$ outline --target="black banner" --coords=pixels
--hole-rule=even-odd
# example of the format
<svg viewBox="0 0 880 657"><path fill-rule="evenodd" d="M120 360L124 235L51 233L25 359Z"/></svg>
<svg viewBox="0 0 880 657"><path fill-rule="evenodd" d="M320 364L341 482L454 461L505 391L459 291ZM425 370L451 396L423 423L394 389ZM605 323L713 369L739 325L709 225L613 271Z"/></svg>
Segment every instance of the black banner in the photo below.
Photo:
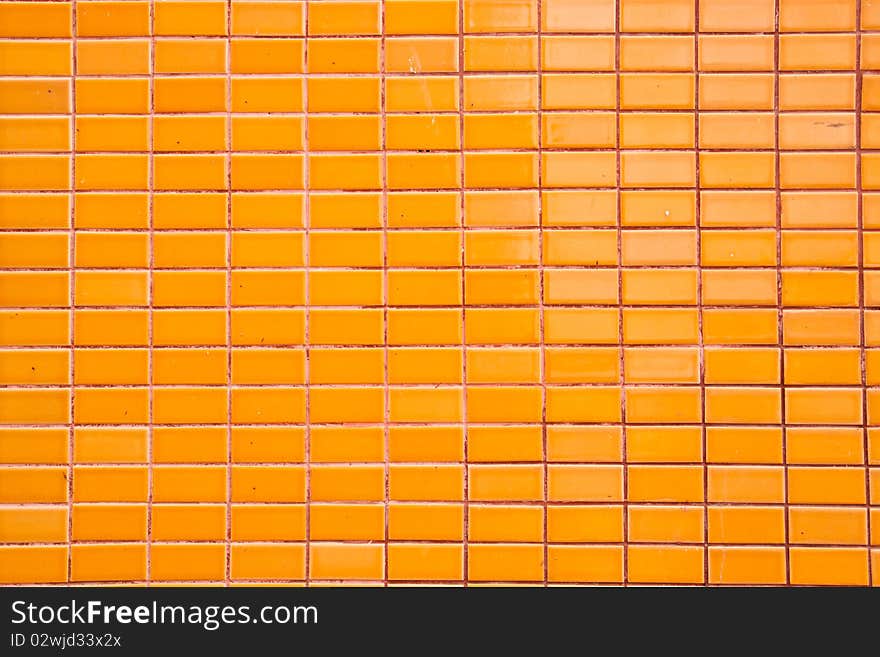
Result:
<svg viewBox="0 0 880 657"><path fill-rule="evenodd" d="M367 655L393 648L396 652L417 653L443 648L467 654L477 646L518 653L526 649L543 653L579 646L576 653L607 652L606 646L703 647L710 651L739 644L752 650L778 638L787 650L800 641L815 647L824 634L836 651L875 632L874 592L867 589L844 589L523 588L69 588L0 587L0 656L27 652L126 655L167 650L171 655L196 650L218 650L222 656L233 650L250 650L260 654L289 654L315 650L325 654L355 646Z"/></svg>

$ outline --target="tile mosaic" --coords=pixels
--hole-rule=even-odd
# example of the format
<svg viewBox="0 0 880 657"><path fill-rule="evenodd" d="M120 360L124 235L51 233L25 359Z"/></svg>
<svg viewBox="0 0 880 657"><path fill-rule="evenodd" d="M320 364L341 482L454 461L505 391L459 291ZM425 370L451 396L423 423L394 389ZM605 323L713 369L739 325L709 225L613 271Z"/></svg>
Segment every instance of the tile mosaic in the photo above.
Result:
<svg viewBox="0 0 880 657"><path fill-rule="evenodd" d="M787 585L876 583L880 486L877 423L880 412L880 195L876 2L798 0L289 0L105 0L38 2L0 1L0 544L0 583L376 584L437 583Z"/></svg>

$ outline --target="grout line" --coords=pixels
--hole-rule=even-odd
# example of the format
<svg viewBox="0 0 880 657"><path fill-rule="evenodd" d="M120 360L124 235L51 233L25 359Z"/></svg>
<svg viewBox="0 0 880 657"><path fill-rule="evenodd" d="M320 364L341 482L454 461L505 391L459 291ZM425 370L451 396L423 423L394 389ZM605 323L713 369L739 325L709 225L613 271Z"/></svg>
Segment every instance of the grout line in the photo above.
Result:
<svg viewBox="0 0 880 657"><path fill-rule="evenodd" d="M225 91L226 115L225 122L226 152L225 156L226 206L226 220L225 253L226 258L225 287L226 376L226 536L224 567L225 571L225 587L231 586L232 574L232 479L233 450L232 429L233 398L232 389L233 376L232 371L232 235L232 120L231 116L232 102L231 79L232 64L231 57L232 13L232 0L225 0L226 23L225 64L226 70Z"/></svg>
<svg viewBox="0 0 880 657"><path fill-rule="evenodd" d="M862 133L863 85L862 56L862 2L857 2L855 7L856 35L856 51L855 74L856 78L855 97L855 135L857 210L859 289L859 335L862 419L863 454L865 474L865 491L867 582L869 586L874 586L876 581L873 565L872 552L873 534L871 504L870 458L868 389L866 353L866 324L865 317L866 295L865 288L864 207L862 184L863 178Z"/></svg>
<svg viewBox="0 0 880 657"><path fill-rule="evenodd" d="M424 39L448 43L457 37L459 32L385 33L381 31L358 34L345 33L312 35L308 37L320 41L378 41L383 35L394 41L407 41ZM662 30L647 30L631 31L621 30L620 36L633 40L641 40L658 37L668 40L680 41L693 36L694 31ZM552 40L561 37L574 37L592 41L613 38L615 30L543 30L544 39ZM499 37L517 40L534 39L537 35L537 31L523 30L501 31L482 30L463 32L466 38L489 40ZM849 29L780 30L782 36L830 37L855 37L859 29ZM700 32L705 37L719 37L723 40L734 40L738 37L773 37L775 32L767 30L744 31L738 30L725 31L712 30ZM218 41L226 38L224 33L202 35L188 35L168 34L156 35L160 42ZM257 41L304 40L306 35L280 35L236 34L231 38L235 41ZM134 35L84 35L83 39L89 42L112 41L144 41L150 38L148 34ZM65 44L64 38L56 36L0 36L0 42L21 41L25 42L34 41ZM878 30L861 30L865 34L879 34Z"/></svg>
<svg viewBox="0 0 880 657"><path fill-rule="evenodd" d="M155 106L155 92L153 74L155 70L156 49L155 36L155 0L149 0L149 13L151 40L149 49L150 65L149 97L150 111L147 134L149 153L148 182L148 231L147 240L149 273L148 274L148 361L147 365L148 401L147 452L148 474L146 569L146 578L148 587L152 579L153 510L154 486L154 381L155 377L154 366L154 309L155 297L154 274L155 259L154 238L154 195L155 171L154 148Z"/></svg>
<svg viewBox="0 0 880 657"><path fill-rule="evenodd" d="M537 23L538 35L537 64L538 71L537 88L537 120L538 174L537 182L538 190L538 252L539 256L538 267L538 313L540 346L538 351L541 393L541 449L543 465L543 525L542 529L543 541L543 585L545 589L549 584L549 532L548 503L549 499L547 411L545 316L545 296L544 269L545 249L544 226L544 193L543 189L544 169L544 133L543 116L544 95L543 91L544 81L543 42L542 32L544 20L544 9L542 0L537 0Z"/></svg>
<svg viewBox="0 0 880 657"><path fill-rule="evenodd" d="M700 1L694 2L694 101L695 197L695 213L697 228L695 232L696 242L697 275L698 341L699 358L698 365L700 392L701 440L703 503L703 584L708 586L711 578L709 555L709 511L706 400L706 369L704 323L704 310L702 228L701 169L701 140L700 75L699 46L701 39Z"/></svg>
<svg viewBox="0 0 880 657"><path fill-rule="evenodd" d="M464 470L463 475L464 494L463 505L463 586L468 587L470 583L470 557L469 553L470 533L470 478L469 457L468 378L467 356L468 352L466 297L466 254L465 250L466 238L466 202L467 190L465 180L465 100L464 90L465 76L465 27L464 14L465 0L459 0L457 4L458 17L458 89L459 141L460 153L458 226L460 237L460 256L461 279L460 285L461 309L462 399L462 430Z"/></svg>
<svg viewBox="0 0 880 657"><path fill-rule="evenodd" d="M310 282L311 278L311 186L310 173L311 157L309 139L309 128L310 104L307 79L302 82L303 106L305 113L303 123L304 171L304 222L303 226L304 248L305 323L304 332L305 370L304 374L305 388L305 484L306 488L305 511L305 586L312 586L311 530L312 482L312 432L311 403L312 374L311 351L311 316L312 312ZM304 0L304 71L309 72L309 46L311 42L309 16L310 0Z"/></svg>
<svg viewBox="0 0 880 657"><path fill-rule="evenodd" d="M67 481L67 562L66 577L67 583L72 582L73 562L73 521L74 501L73 468L75 460L76 392L76 374L75 363L76 341L75 324L76 290L75 286L76 258L76 226L75 219L76 197L76 160L74 156L77 141L76 126L77 35L77 18L78 0L72 0L71 9L71 47L70 106L71 110L69 167L70 185L69 199L68 290L69 310L68 314L69 368L69 387L68 464L66 473Z"/></svg>
<svg viewBox="0 0 880 657"><path fill-rule="evenodd" d="M384 550L383 554L384 568L384 586L389 587L390 499L390 402L389 353L389 332L388 328L390 292L388 270L388 192L387 131L387 82L386 77L387 59L385 32L386 0L379 0L381 25L383 30L380 47L380 124L382 173L382 250L383 266L382 289L383 315L382 323L383 329L383 381L384 387L383 406L384 492Z"/></svg>
<svg viewBox="0 0 880 657"><path fill-rule="evenodd" d="M785 369L785 354L784 319L783 272L782 213L780 130L780 9L781 0L775 0L774 15L774 127L775 147L774 170L776 238L777 298L777 344L779 349L780 409L780 424L782 428L782 452L784 497L783 508L784 512L785 562L785 585L791 586L790 532L788 446L788 438L786 428L786 395L787 391Z"/></svg>
<svg viewBox="0 0 880 657"><path fill-rule="evenodd" d="M623 587L629 586L629 470L627 451L627 431L625 357L625 349L623 293L623 235L622 172L620 112L621 108L621 43L620 24L622 16L622 0L615 0L615 49L614 62L616 90L615 96L616 102L616 192L617 299L617 341L619 354L618 365L618 382L620 393L620 414L623 499L622 516Z"/></svg>

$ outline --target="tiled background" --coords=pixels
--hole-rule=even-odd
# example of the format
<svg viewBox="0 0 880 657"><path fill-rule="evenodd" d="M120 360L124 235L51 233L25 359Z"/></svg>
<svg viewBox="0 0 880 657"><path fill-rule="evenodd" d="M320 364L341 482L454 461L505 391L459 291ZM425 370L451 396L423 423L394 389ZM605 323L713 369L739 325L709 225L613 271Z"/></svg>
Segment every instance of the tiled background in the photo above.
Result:
<svg viewBox="0 0 880 657"><path fill-rule="evenodd" d="M188 582L380 583L872 584L880 562L880 433L880 261L880 75L880 1L854 0L254 0L14 2L0 1L0 206L0 583Z"/></svg>

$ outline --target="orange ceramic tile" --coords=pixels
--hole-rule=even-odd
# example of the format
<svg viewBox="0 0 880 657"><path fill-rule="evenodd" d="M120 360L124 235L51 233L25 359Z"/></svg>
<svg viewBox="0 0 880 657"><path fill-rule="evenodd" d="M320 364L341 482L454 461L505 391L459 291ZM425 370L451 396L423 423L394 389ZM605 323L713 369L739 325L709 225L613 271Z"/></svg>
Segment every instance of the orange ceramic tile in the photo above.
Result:
<svg viewBox="0 0 880 657"><path fill-rule="evenodd" d="M463 54L465 71L483 72L498 71L533 71L537 69L538 45L536 37L532 36L470 36L464 38L464 49Z"/></svg>
<svg viewBox="0 0 880 657"><path fill-rule="evenodd" d="M701 148L744 149L766 149L775 147L774 124L772 114L756 113L743 114L737 113L704 114L700 118L700 144Z"/></svg>
<svg viewBox="0 0 880 657"><path fill-rule="evenodd" d="M791 548L790 555L791 583L796 584L816 585L820 584L857 585L865 586L868 582L868 557L867 550L852 548Z"/></svg>
<svg viewBox="0 0 880 657"><path fill-rule="evenodd" d="M774 44L772 35L750 35L746 36L712 35L704 35L699 38L698 54L700 70L711 72L767 71L774 69Z"/></svg>
<svg viewBox="0 0 880 657"><path fill-rule="evenodd" d="M384 558L383 545L369 545L321 544L311 545L309 553L310 561L309 577L315 579L350 580L383 580Z"/></svg>
<svg viewBox="0 0 880 657"><path fill-rule="evenodd" d="M550 542L621 542L623 538L623 509L619 506L591 505L587 506L566 505L562 506L547 506L547 537Z"/></svg>
<svg viewBox="0 0 880 657"><path fill-rule="evenodd" d="M702 186L710 188L743 188L756 189L773 187L775 182L774 159L772 153L752 152L737 153L727 152L705 152L700 154L700 182Z"/></svg>
<svg viewBox="0 0 880 657"><path fill-rule="evenodd" d="M774 26L774 2L767 0L738 0L734 3L727 0L700 0L699 4L700 20L700 31L722 32L772 31Z"/></svg>
<svg viewBox="0 0 880 657"><path fill-rule="evenodd" d="M25 470L16 468L6 470L3 484L0 488L0 501L7 504L40 503L56 503L68 501L67 486L66 482L67 478L65 470L60 468L40 467L31 467Z"/></svg>
<svg viewBox="0 0 880 657"><path fill-rule="evenodd" d="M75 582L94 582L143 580L146 574L147 558L145 545L129 544L114 545L110 544L83 544L70 547L70 581Z"/></svg>
<svg viewBox="0 0 880 657"><path fill-rule="evenodd" d="M310 518L310 537L314 540L381 540L384 536L384 508L379 505L316 505L311 507Z"/></svg>
<svg viewBox="0 0 880 657"><path fill-rule="evenodd" d="M694 118L685 114L657 113L633 113L620 115L620 147L625 148L687 148L693 146L694 138ZM579 144L575 143L571 146L607 146L602 143L594 143ZM614 146L613 140L608 146Z"/></svg>
<svg viewBox="0 0 880 657"><path fill-rule="evenodd" d="M469 547L468 578L474 581L484 581L539 582L543 580L544 562L542 546L506 544L483 545L477 544Z"/></svg>
<svg viewBox="0 0 880 657"><path fill-rule="evenodd" d="M330 35L358 35L375 34L379 32L379 21L380 17L379 4L373 1L365 1L345 2L335 0L307 6L307 19L309 27L309 35L323 36Z"/></svg>
<svg viewBox="0 0 880 657"><path fill-rule="evenodd" d="M3 352L4 361L0 369L0 379L7 384L64 384L68 381L67 366L60 351L32 351L23 349Z"/></svg>
<svg viewBox="0 0 880 657"><path fill-rule="evenodd" d="M701 460L702 440L699 428L693 427L666 427L662 426L648 427L641 427L635 426L628 430L627 445L627 462L693 462Z"/></svg>
<svg viewBox="0 0 880 657"><path fill-rule="evenodd" d="M263 2L241 1L237 0L231 3L231 34L238 36L256 36L260 35L271 36L294 36L303 34L304 26L304 8L300 2Z"/></svg>
<svg viewBox="0 0 880 657"><path fill-rule="evenodd" d="M67 537L67 509L44 507L14 507L0 510L0 538L5 542L12 543L35 542L65 542Z"/></svg>
<svg viewBox="0 0 880 657"><path fill-rule="evenodd" d="M732 305L756 305L771 306L776 304L777 278L774 271L768 270L760 271L738 270L716 270L714 271L704 271L702 277L702 290L703 302L709 304Z"/></svg>
<svg viewBox="0 0 880 657"><path fill-rule="evenodd" d="M779 85L779 105L781 110L853 110L855 103L855 81L853 74L836 73L834 74L812 74L807 76L798 74L788 74L780 76Z"/></svg>
<svg viewBox="0 0 880 657"><path fill-rule="evenodd" d="M708 470L707 485L708 501L730 503L782 503L785 498L783 471L781 467L733 466L710 466Z"/></svg>
<svg viewBox="0 0 880 657"><path fill-rule="evenodd" d="M855 67L856 47L855 35L831 34L815 35L811 34L785 34L780 37L779 52L779 67L781 71L824 70L851 70Z"/></svg>
<svg viewBox="0 0 880 657"><path fill-rule="evenodd" d="M629 190L621 192L621 224L628 227L683 226L696 226L695 194L691 191L647 190Z"/></svg>
<svg viewBox="0 0 880 657"><path fill-rule="evenodd" d="M389 459L396 462L417 461L431 461L435 462L460 461L463 457L463 435L458 427L404 426L389 428Z"/></svg>
<svg viewBox="0 0 880 657"><path fill-rule="evenodd" d="M302 41L284 39L243 39L231 40L229 48L230 72L234 74L268 74L297 73L302 72L304 58ZM316 52L316 60L321 60L320 55ZM315 68L320 68L316 61Z"/></svg>
<svg viewBox="0 0 880 657"><path fill-rule="evenodd" d="M304 505L292 505L288 504L280 505L263 504L259 505L232 505L231 510L231 534L232 540L250 541L271 540L303 540L306 534L306 526Z"/></svg>
<svg viewBox="0 0 880 657"><path fill-rule="evenodd" d="M864 474L860 469L825 467L790 467L789 471L788 484L788 493L790 504L851 504L860 505L865 503L865 488Z"/></svg>
<svg viewBox="0 0 880 657"><path fill-rule="evenodd" d="M702 547L669 546L631 546L629 550L629 563L628 567L629 581L635 583L658 584L675 582L685 584L698 584L703 582L704 578L703 568L704 556Z"/></svg>
<svg viewBox="0 0 880 657"><path fill-rule="evenodd" d="M60 464L66 459L62 457L62 443L69 442L69 431L66 441L62 440L64 431L60 429L20 429L6 428L0 432L0 462L9 464L24 463Z"/></svg>
<svg viewBox="0 0 880 657"><path fill-rule="evenodd" d="M547 393L547 419L551 422L618 422L621 416L620 397L619 390L607 387L590 387L581 388L575 387L564 387L548 388Z"/></svg>
<svg viewBox="0 0 880 657"><path fill-rule="evenodd" d="M779 383L780 369L779 350L771 348L725 348L706 348L704 352L705 383L763 383L768 384ZM743 366L747 362L747 367Z"/></svg>
<svg viewBox="0 0 880 657"><path fill-rule="evenodd" d="M580 546L551 546L548 550L548 582L567 582L618 583L622 582L623 560L623 549L618 547Z"/></svg>
<svg viewBox="0 0 880 657"><path fill-rule="evenodd" d="M742 74L725 72L701 74L699 78L699 103L701 109L710 110L772 110L774 106L774 80L772 74L762 74L758 73Z"/></svg>
<svg viewBox="0 0 880 657"><path fill-rule="evenodd" d="M388 510L388 519L389 537L393 540L461 540L463 535L463 505L443 504L390 504Z"/></svg>
<svg viewBox="0 0 880 657"><path fill-rule="evenodd" d="M628 466L628 498L634 502L698 502L703 500L703 475L702 468L689 466L649 465Z"/></svg>
<svg viewBox="0 0 880 657"><path fill-rule="evenodd" d="M548 467L548 500L553 502L598 501L620 501L622 497L622 471L619 467L607 465L595 466L565 465L553 465Z"/></svg>
<svg viewBox="0 0 880 657"><path fill-rule="evenodd" d="M783 507L761 506L743 506L710 506L708 512L709 541L713 542L738 544L747 543L780 544L785 542L785 522Z"/></svg>
<svg viewBox="0 0 880 657"><path fill-rule="evenodd" d="M70 42L57 41L19 40L5 40L0 46L0 74L7 76L69 76L72 69L72 51ZM83 64L88 67L87 59Z"/></svg>
<svg viewBox="0 0 880 657"><path fill-rule="evenodd" d="M751 585L784 585L786 581L786 555L784 549L763 547L758 548L736 547L710 547L708 556L709 568L709 583L716 584Z"/></svg>
<svg viewBox="0 0 880 657"><path fill-rule="evenodd" d="M564 462L579 462L583 461L612 462L621 460L622 448L622 437L620 428L593 426L563 426L548 427L547 434L547 452L549 461Z"/></svg>
<svg viewBox="0 0 880 657"><path fill-rule="evenodd" d="M475 505L470 508L469 515L469 529L468 540L474 542L488 541L497 542L503 541L516 542L539 542L543 540L543 509L538 506L485 506Z"/></svg>
<svg viewBox="0 0 880 657"><path fill-rule="evenodd" d="M457 3L449 0L390 0L385 4L384 27L384 32L389 35L421 34L455 34L458 30L458 10Z"/></svg>
<svg viewBox="0 0 880 657"><path fill-rule="evenodd" d="M573 110L588 107L599 109L615 109L617 95L615 76L611 74L561 74L557 75L547 74L542 76L542 108L549 110Z"/></svg>
<svg viewBox="0 0 880 657"><path fill-rule="evenodd" d="M704 533L702 509L696 508L665 506L634 506L629 508L628 519L628 540L636 542L661 543L667 542L686 543L702 542Z"/></svg>
<svg viewBox="0 0 880 657"><path fill-rule="evenodd" d="M27 546L17 547L5 546L0 549L0 577L5 584L18 584L25 579L34 583L59 583L67 581L68 557L68 548L63 546ZM23 578L22 574L28 575Z"/></svg>
<svg viewBox="0 0 880 657"><path fill-rule="evenodd" d="M153 441L154 460L163 463L219 463L226 461L227 437L223 427L158 427L154 430ZM233 438L233 448L235 442Z"/></svg>
<svg viewBox="0 0 880 657"><path fill-rule="evenodd" d="M694 85L694 75L687 73L626 73L620 75L620 109L693 109L695 92Z"/></svg>
<svg viewBox="0 0 880 657"><path fill-rule="evenodd" d="M85 541L105 540L118 541L145 541L147 534L147 510L145 506L121 505L76 505L73 510L71 530L72 540Z"/></svg>
<svg viewBox="0 0 880 657"><path fill-rule="evenodd" d="M250 580L302 580L305 576L305 548L301 545L237 545L232 547L230 553L231 559L230 574L232 578Z"/></svg>
<svg viewBox="0 0 880 657"><path fill-rule="evenodd" d="M627 71L688 71L693 70L694 62L694 41L692 37L679 36L651 37L625 35L620 37L620 69Z"/></svg>
<svg viewBox="0 0 880 657"><path fill-rule="evenodd" d="M538 106L538 89L537 80L532 76L513 75L509 76L488 76L476 75L465 78L463 86L464 102L464 110L535 110Z"/></svg>
<svg viewBox="0 0 880 657"><path fill-rule="evenodd" d="M839 544L862 545L866 544L867 538L867 515L864 510L827 507L829 508L793 508L789 510L791 542L797 544Z"/></svg>
<svg viewBox="0 0 880 657"><path fill-rule="evenodd" d="M404 545L399 544L388 546L388 580L461 580L463 571L463 547L454 545L432 545L418 544Z"/></svg>
<svg viewBox="0 0 880 657"><path fill-rule="evenodd" d="M706 461L717 463L782 463L782 458L783 435L781 429L772 427L717 426L707 428L706 437Z"/></svg>
<svg viewBox="0 0 880 657"><path fill-rule="evenodd" d="M614 40L609 36L544 36L541 43L542 69L549 71L614 71L615 51Z"/></svg>
<svg viewBox="0 0 880 657"><path fill-rule="evenodd" d="M694 344L698 339L698 317L693 311L686 309L626 309L623 313L623 336L625 344Z"/></svg>
<svg viewBox="0 0 880 657"><path fill-rule="evenodd" d="M146 467L123 466L107 467L79 466L74 469L73 476L73 502L146 502L148 494L148 473Z"/></svg>
<svg viewBox="0 0 880 657"><path fill-rule="evenodd" d="M781 419L781 407L779 391L773 388L719 388L710 388L706 393L706 421L713 423L748 424L778 423Z"/></svg>
<svg viewBox="0 0 880 657"><path fill-rule="evenodd" d="M580 2L576 0L548 0L542 6L542 29L547 32L614 32L616 23L616 15L615 4L607 0L589 0L585 2Z"/></svg>

